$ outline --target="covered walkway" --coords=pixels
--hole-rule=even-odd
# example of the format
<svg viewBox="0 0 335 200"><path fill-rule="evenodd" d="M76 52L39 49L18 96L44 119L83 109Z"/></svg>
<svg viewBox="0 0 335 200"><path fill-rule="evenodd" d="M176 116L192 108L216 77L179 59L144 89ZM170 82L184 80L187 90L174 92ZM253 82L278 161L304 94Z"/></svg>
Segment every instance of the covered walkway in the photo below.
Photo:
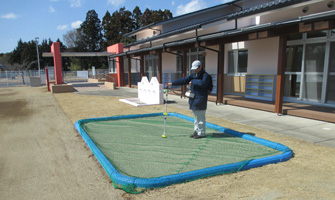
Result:
<svg viewBox="0 0 335 200"><path fill-rule="evenodd" d="M313 105L295 103L283 102L283 115L290 115L300 117L317 120L328 122L335 123L335 108L331 107L325 107ZM244 96L228 95L224 95L223 104L236 106L254 109L270 112L274 112L275 107L275 103L273 102L245 98ZM209 95L209 101L216 102L216 95ZM176 89L173 93L180 96L181 91Z"/></svg>

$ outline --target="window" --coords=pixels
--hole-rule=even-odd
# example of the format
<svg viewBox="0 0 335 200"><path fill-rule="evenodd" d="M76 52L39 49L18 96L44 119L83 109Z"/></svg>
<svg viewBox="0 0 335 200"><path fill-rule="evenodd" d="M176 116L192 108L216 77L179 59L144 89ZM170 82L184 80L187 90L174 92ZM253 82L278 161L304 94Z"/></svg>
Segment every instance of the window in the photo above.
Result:
<svg viewBox="0 0 335 200"><path fill-rule="evenodd" d="M290 46L286 48L286 55L287 59L286 64L286 72L301 72L301 67L303 51L303 45L293 45L295 46Z"/></svg>
<svg viewBox="0 0 335 200"><path fill-rule="evenodd" d="M301 77L301 71L302 67L301 67L303 52L303 45L295 45L291 46L286 47L286 59L287 59L286 63L286 67L284 92L284 96L296 98L299 98L300 93Z"/></svg>
<svg viewBox="0 0 335 200"><path fill-rule="evenodd" d="M305 57L305 66L304 83L304 87L303 98L307 99L308 100L312 100L321 101L323 82L324 61L325 55L326 43L319 43L315 44L307 44L306 47L305 52L306 56Z"/></svg>
<svg viewBox="0 0 335 200"><path fill-rule="evenodd" d="M200 48L198 49L195 48L188 50L187 55L187 59L186 74L188 75L191 73L190 70L192 62L196 60L200 60L204 69L205 69L205 56L202 54L206 51L205 50L204 48ZM176 65L177 69L177 73L181 74L182 72L182 57L178 56L177 57L177 63ZM179 54L180 54L184 53L181 51L176 52Z"/></svg>
<svg viewBox="0 0 335 200"><path fill-rule="evenodd" d="M330 103L335 103L335 57L333 56L329 56L329 63L328 80L327 97L327 102ZM335 53L335 42L331 42L330 49L330 55L334 55Z"/></svg>
<svg viewBox="0 0 335 200"><path fill-rule="evenodd" d="M310 102L313 104L329 104L335 105L335 61L334 57L335 49L335 32L334 28L329 30L318 31L303 33L303 39L294 41L288 41L286 51L286 67L285 76L284 99L288 101Z"/></svg>
<svg viewBox="0 0 335 200"><path fill-rule="evenodd" d="M146 55L145 58L145 72L148 79L150 81L152 77L158 77L158 56L156 55Z"/></svg>
<svg viewBox="0 0 335 200"><path fill-rule="evenodd" d="M237 75L243 73L247 73L248 57L248 50L234 50L228 52L228 74L235 74Z"/></svg>
<svg viewBox="0 0 335 200"><path fill-rule="evenodd" d="M335 36L335 29L332 29L331 32L331 36Z"/></svg>
<svg viewBox="0 0 335 200"><path fill-rule="evenodd" d="M116 59L114 57L112 60L111 58L108 62L109 72L112 73L117 73Z"/></svg>

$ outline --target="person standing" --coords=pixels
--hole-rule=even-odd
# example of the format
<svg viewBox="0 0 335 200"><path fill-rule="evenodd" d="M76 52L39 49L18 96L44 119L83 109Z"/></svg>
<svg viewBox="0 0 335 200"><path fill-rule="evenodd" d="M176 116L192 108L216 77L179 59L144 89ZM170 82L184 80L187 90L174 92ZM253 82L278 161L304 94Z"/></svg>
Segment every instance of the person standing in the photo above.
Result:
<svg viewBox="0 0 335 200"><path fill-rule="evenodd" d="M167 87L171 86L188 85L190 86L191 92L185 95L189 97L189 108L192 112L194 117L194 133L189 136L192 138L197 139L201 138L206 137L206 119L205 115L207 107L208 95L210 94L213 87L212 81L212 77L204 70L200 61L198 59L192 63L191 70L193 74L166 84Z"/></svg>

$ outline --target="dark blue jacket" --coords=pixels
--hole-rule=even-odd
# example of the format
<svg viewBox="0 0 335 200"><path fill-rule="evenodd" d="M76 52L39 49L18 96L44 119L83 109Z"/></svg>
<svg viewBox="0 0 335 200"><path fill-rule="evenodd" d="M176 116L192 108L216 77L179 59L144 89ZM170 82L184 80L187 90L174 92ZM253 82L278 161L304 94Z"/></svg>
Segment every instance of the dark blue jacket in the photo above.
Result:
<svg viewBox="0 0 335 200"><path fill-rule="evenodd" d="M211 82L212 80L211 76L206 72L207 71L201 70L197 75L195 74L179 79L176 80L172 82L172 85L187 85L191 80L191 90L193 94L194 92L194 98L189 98L189 106L190 110L206 110L207 108L207 103L209 91L212 84Z"/></svg>

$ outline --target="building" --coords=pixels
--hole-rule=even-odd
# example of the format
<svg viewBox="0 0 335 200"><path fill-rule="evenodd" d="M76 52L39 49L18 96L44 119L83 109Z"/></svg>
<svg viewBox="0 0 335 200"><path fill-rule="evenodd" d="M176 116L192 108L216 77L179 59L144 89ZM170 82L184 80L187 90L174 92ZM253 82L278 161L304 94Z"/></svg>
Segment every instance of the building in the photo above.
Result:
<svg viewBox="0 0 335 200"><path fill-rule="evenodd" d="M149 80L153 76L158 76L159 82L164 83L189 74L190 63L196 59L201 60L207 72L213 76L215 87L212 92L217 103L223 103L223 95L230 95L242 96L251 100L258 100L274 102L275 106L274 112L282 113L283 102L294 102L335 108L335 4L333 0L236 0L231 2L173 18L169 20L148 25L128 34L127 37L136 38L135 42L122 46L116 51L112 48L108 50L117 53L109 58L116 64L114 68L118 75L119 86L136 84L142 76L148 76Z"/></svg>

